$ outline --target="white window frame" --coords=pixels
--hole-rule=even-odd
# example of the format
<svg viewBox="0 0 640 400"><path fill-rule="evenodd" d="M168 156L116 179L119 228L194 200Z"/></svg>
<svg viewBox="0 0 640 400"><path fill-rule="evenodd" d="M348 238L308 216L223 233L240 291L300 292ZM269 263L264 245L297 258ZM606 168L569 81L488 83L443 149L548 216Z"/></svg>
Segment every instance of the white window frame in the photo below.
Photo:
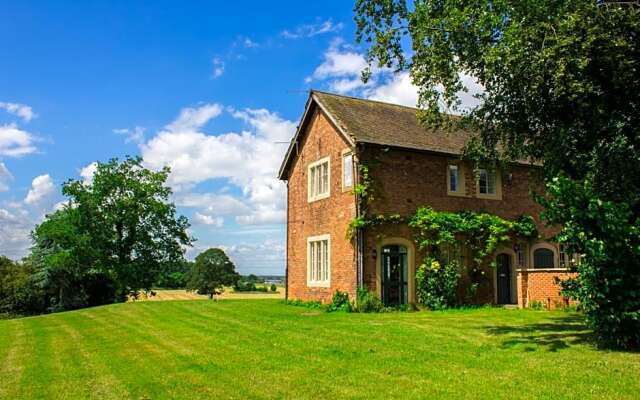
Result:
<svg viewBox="0 0 640 400"><path fill-rule="evenodd" d="M476 183L476 197L481 198L499 200L502 198L502 184L500 171L497 169L481 168L477 170ZM483 171L487 174L487 191L489 188L488 183L490 174L494 174L495 188L494 193L480 193L480 177Z"/></svg>
<svg viewBox="0 0 640 400"><path fill-rule="evenodd" d="M354 185L355 171L354 164L355 166L354 159L354 153L350 149L346 149L342 151L341 157L342 187L343 192L352 189ZM345 158L349 156L351 157L351 184L346 186L345 182L345 173L346 171Z"/></svg>
<svg viewBox="0 0 640 400"><path fill-rule="evenodd" d="M312 202L330 197L331 187L331 163L330 156L328 156L311 163L308 167L308 184L307 188L308 196L308 202ZM314 194L316 182L312 183L312 169L321 165L327 162L327 189L325 193L319 194Z"/></svg>
<svg viewBox="0 0 640 400"><path fill-rule="evenodd" d="M331 281L331 241L330 234L325 234L323 235L313 236L307 238L307 287L330 287ZM323 275L318 278L316 271L313 267L312 263L315 258L312 253L313 248L312 243L321 243L326 241L326 269L319 272ZM321 250L321 259L320 263L323 263L325 255Z"/></svg>
<svg viewBox="0 0 640 400"><path fill-rule="evenodd" d="M464 171L461 165L457 164L447 164L446 170L447 182L447 194L449 195L460 196L464 195L465 191L464 180ZM456 191L451 190L451 167L455 167L457 171L457 184Z"/></svg>

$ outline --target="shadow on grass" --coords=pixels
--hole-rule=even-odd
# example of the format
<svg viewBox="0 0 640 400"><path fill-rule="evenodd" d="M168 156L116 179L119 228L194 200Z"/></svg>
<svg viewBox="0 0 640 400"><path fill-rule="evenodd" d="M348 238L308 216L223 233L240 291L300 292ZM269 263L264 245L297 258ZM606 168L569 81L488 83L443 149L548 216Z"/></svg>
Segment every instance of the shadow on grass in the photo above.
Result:
<svg viewBox="0 0 640 400"><path fill-rule="evenodd" d="M577 345L596 345L595 339L591 330L584 324L584 318L578 315L568 315L558 318L554 318L552 322L510 326L506 325L486 327L487 332L491 335L498 336L503 336L501 344L503 348L510 348L521 345L524 346L524 351L532 351L544 350L552 352L556 352Z"/></svg>

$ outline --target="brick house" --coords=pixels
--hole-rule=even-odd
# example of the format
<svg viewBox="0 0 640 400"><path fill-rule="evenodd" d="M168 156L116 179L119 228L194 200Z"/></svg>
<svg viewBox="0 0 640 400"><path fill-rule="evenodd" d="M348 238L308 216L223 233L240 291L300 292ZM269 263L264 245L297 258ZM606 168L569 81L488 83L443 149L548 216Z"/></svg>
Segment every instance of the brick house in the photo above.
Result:
<svg viewBox="0 0 640 400"><path fill-rule="evenodd" d="M347 291L353 299L359 286L375 292L389 305L415 302L415 272L423 257L413 240L411 229L405 224L391 224L360 231L350 240L346 234L349 223L361 212L354 188L362 178L358 165L376 165L367 171L376 188L375 196L367 205L369 213L411 215L421 206L429 206L439 211L473 210L491 213L507 219L515 219L523 214L533 215L542 239L513 243L496 251L496 268L487 267L486 284L478 292L475 302L527 306L533 301L539 301L552 308L566 301L560 295L556 280L571 276L567 268L572 259L551 239L556 232L539 222L540 207L531 199L531 191L536 191L535 167L525 164L512 165L508 171L474 170L470 164L461 160L460 154L470 134L465 132L435 132L425 130L417 121L415 108L343 96L312 90L297 131L291 142L279 172L279 178L287 183L287 298L329 302L335 290Z"/></svg>

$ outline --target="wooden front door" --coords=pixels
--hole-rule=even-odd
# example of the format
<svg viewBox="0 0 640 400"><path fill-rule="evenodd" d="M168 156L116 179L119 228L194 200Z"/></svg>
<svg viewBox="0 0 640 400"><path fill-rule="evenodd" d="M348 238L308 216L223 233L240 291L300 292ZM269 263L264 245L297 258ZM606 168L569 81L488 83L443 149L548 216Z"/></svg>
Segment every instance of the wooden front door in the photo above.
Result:
<svg viewBox="0 0 640 400"><path fill-rule="evenodd" d="M498 254L496 261L497 265L497 300L498 304L512 304L511 295L511 257L507 254Z"/></svg>
<svg viewBox="0 0 640 400"><path fill-rule="evenodd" d="M382 300L385 306L396 306L408 303L408 278L407 255L407 248L399 245L390 245L382 248Z"/></svg>

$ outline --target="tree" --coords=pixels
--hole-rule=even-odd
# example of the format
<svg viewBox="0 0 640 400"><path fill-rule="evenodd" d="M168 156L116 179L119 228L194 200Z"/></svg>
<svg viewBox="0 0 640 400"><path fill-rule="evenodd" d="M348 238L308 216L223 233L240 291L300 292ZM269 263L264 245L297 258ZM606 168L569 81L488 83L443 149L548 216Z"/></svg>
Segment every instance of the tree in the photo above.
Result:
<svg viewBox="0 0 640 400"><path fill-rule="evenodd" d="M112 300L123 300L129 295L136 295L141 290L150 290L163 266L184 262L184 247L189 246L193 240L187 234L188 222L184 216L177 217L175 206L169 200L171 190L164 185L170 171L166 168L158 172L143 168L141 158L128 158L121 162L114 158L106 163L98 163L92 182L69 180L63 186L63 194L69 198L65 206L51 215L34 230L33 237L35 245L33 251L34 260L44 272L46 283L58 309L78 308L92 303L108 301L109 287L113 287Z"/></svg>
<svg viewBox="0 0 640 400"><path fill-rule="evenodd" d="M187 279L187 289L202 294L208 295L210 299L215 295L221 294L226 286L230 286L235 285L240 276L235 270L234 264L228 257L223 250L216 248L212 248L205 251L197 256Z"/></svg>
<svg viewBox="0 0 640 400"><path fill-rule="evenodd" d="M496 161L505 164L513 160L527 159L540 164L547 194L539 199L546 209L545 216L549 222L564 227L558 239L568 245L568 250L586 254L585 261L577 267L579 277L566 285L567 292L579 300L599 338L624 346L640 345L640 131L640 6L634 2L604 2L592 0L470 0L415 0L409 4L404 0L358 0L355 7L358 41L369 43L368 58L370 64L408 71L419 90L420 119L427 127L470 128L478 133L466 148L466 155L480 162ZM458 96L470 75L484 87L480 105L470 110L462 108ZM446 111L461 114L463 118L448 118Z"/></svg>
<svg viewBox="0 0 640 400"><path fill-rule="evenodd" d="M164 265L160 272L155 285L160 288L176 289L181 288L185 288L187 275L191 268L193 263L186 260L182 262Z"/></svg>
<svg viewBox="0 0 640 400"><path fill-rule="evenodd" d="M44 303L45 297L41 287L38 286L33 274L33 265L26 260L22 262L15 262L3 256L0 256L0 314L34 314L44 311Z"/></svg>

